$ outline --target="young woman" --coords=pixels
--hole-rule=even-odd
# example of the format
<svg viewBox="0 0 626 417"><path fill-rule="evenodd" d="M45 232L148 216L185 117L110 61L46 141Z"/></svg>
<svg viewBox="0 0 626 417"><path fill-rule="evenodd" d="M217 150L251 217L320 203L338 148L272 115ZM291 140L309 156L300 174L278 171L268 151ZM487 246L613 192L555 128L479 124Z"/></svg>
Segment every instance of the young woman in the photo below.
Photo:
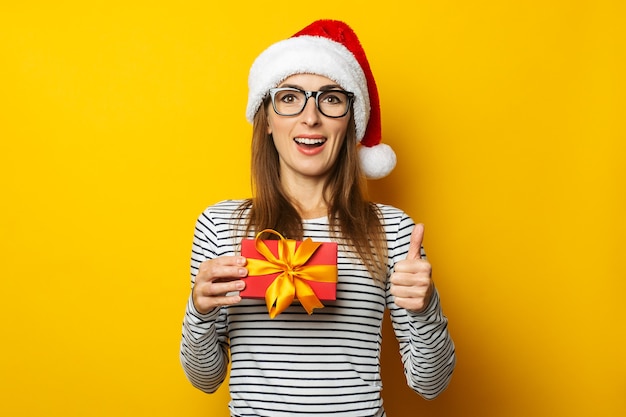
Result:
<svg viewBox="0 0 626 417"><path fill-rule="evenodd" d="M381 325L385 309L389 308L408 385L425 398L434 398L447 387L455 365L454 348L421 244L424 229L398 208L367 201L364 179L386 176L395 166L395 156L388 146L380 143L380 117L376 87L362 47L353 31L343 22L326 20L316 21L292 37L271 46L258 57L250 71L247 116L253 124L252 153L253 199L238 201L224 201L207 208L198 219L193 242L191 267L192 291L184 318L180 360L191 384L208 393L215 391L226 378L230 359L231 416L385 416L382 404L380 371ZM247 259L240 255L241 240L270 228L290 239L300 240L309 237L318 242L337 242L339 246L336 301L324 301L324 306L309 314L296 302L271 319L264 300L244 299L238 293L246 287Z"/></svg>

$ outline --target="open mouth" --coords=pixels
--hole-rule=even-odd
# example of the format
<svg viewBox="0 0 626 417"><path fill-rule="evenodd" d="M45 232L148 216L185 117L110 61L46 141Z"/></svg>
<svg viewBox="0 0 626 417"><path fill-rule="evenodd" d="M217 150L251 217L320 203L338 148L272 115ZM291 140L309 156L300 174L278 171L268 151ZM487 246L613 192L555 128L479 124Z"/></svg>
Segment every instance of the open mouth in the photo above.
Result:
<svg viewBox="0 0 626 417"><path fill-rule="evenodd" d="M322 138L302 138L296 137L298 138L294 138L294 140L298 145L313 148L321 146L326 142L326 139Z"/></svg>

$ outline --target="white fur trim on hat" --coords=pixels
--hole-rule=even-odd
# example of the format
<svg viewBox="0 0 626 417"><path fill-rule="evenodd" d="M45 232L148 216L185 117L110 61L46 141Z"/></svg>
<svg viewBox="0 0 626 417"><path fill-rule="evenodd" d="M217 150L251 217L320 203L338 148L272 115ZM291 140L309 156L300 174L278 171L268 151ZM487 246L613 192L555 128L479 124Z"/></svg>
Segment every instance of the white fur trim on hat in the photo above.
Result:
<svg viewBox="0 0 626 417"><path fill-rule="evenodd" d="M387 176L395 167L397 160L395 153L391 147L383 143L381 143L372 147L360 146L358 151L362 170L366 177L372 179L378 179Z"/></svg>
<svg viewBox="0 0 626 417"><path fill-rule="evenodd" d="M359 141L364 137L370 114L370 102L365 74L352 53L343 45L330 39L316 36L297 36L273 44L257 57L250 70L248 81L249 90L246 117L251 124L255 115L268 93L269 89L277 86L291 75L307 73L321 75L330 79L339 84L342 88L355 94L355 99L353 107L357 140Z"/></svg>

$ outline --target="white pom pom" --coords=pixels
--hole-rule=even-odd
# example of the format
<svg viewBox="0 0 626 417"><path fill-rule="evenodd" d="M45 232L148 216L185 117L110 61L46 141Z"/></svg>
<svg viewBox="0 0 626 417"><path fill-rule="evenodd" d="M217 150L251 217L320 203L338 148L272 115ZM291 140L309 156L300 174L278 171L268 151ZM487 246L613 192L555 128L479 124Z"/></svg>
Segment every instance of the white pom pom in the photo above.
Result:
<svg viewBox="0 0 626 417"><path fill-rule="evenodd" d="M391 147L382 143L372 147L360 146L359 149L359 156L362 170L368 179L377 179L385 177L392 171L396 164L397 159L395 154Z"/></svg>

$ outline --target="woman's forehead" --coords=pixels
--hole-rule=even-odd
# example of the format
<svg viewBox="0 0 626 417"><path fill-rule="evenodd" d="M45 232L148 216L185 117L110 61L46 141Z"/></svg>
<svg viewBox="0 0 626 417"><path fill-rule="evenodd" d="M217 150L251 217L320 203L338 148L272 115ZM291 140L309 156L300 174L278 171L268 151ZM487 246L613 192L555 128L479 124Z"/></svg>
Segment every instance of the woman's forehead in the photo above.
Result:
<svg viewBox="0 0 626 417"><path fill-rule="evenodd" d="M326 87L331 86L336 86L341 87L338 83L327 77L317 74L303 73L301 74L295 74L288 77L281 82L279 86L291 85L296 86L310 88L318 88L322 86Z"/></svg>

